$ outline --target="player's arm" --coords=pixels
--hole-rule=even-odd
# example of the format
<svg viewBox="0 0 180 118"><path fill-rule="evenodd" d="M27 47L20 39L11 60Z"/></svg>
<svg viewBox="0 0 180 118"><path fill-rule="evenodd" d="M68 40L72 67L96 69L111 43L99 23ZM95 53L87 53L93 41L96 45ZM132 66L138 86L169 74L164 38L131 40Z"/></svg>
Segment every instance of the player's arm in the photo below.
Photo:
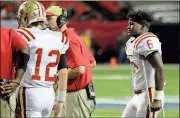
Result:
<svg viewBox="0 0 180 118"><path fill-rule="evenodd" d="M13 48L16 52L17 57L15 62L17 63L15 76L15 80L13 82L21 83L20 82L21 80L25 71L26 71L28 60L29 62L29 56L30 50L26 42L18 33L13 30L12 31L12 46Z"/></svg>
<svg viewBox="0 0 180 118"><path fill-rule="evenodd" d="M154 68L155 72L155 87L156 91L161 91L163 90L164 82L164 74L163 65L162 58L158 51L154 51L156 52L153 52L147 56L147 58L152 67Z"/></svg>
<svg viewBox="0 0 180 118"><path fill-rule="evenodd" d="M151 36L148 38L141 41L143 42L140 42L139 46L137 45L139 49L140 53L140 54L144 55L154 69L155 71L155 92L154 99L158 100L162 100L164 96L163 88L164 84L164 76L163 63L161 55L161 43L160 43L158 38L154 35L155 36Z"/></svg>
<svg viewBox="0 0 180 118"><path fill-rule="evenodd" d="M156 111L160 110L161 106L162 108L162 104L161 100L162 101L164 97L163 85L164 87L164 75L163 64L162 59L159 53L160 52L155 51L157 52L152 52L150 55L149 54L147 58L152 67L154 68L155 72L155 85L154 100L152 103L151 107L151 111L155 112Z"/></svg>
<svg viewBox="0 0 180 118"><path fill-rule="evenodd" d="M59 90L62 91L66 91L67 89L67 81L68 75L66 61L66 54L62 54L60 57L60 61L58 65L58 69L57 67L58 71L58 74L59 80L58 84L60 85L59 88L60 86Z"/></svg>
<svg viewBox="0 0 180 118"><path fill-rule="evenodd" d="M28 60L29 62L29 56L30 50L23 38L18 35L17 32L16 32L13 30L11 30L12 40L12 48L16 51L17 59L16 61L17 63L15 76L15 80L14 81L18 83L20 83L21 80L25 71L26 71Z"/></svg>
<svg viewBox="0 0 180 118"><path fill-rule="evenodd" d="M26 71L28 60L29 62L29 47L25 46L26 47L22 47L21 50L17 52L17 63L15 76L15 80L14 80L11 82L20 83L21 80L23 76L25 71Z"/></svg>
<svg viewBox="0 0 180 118"><path fill-rule="evenodd" d="M62 72L60 71L64 72L64 71L60 69L66 69L65 72L66 70L66 75L67 73L67 66L65 58L66 60L65 56L66 57L65 55L67 54L61 54L60 58L60 62L59 62L57 70L58 70L57 74L56 78L57 77L55 80L55 82L53 86L55 93L58 88L59 82L60 81L59 78L59 71ZM67 76L68 76L69 75L67 75ZM62 81L62 80L61 79L61 81Z"/></svg>
<svg viewBox="0 0 180 118"><path fill-rule="evenodd" d="M58 65L58 78L59 76L58 86L59 92L56 105L55 106L55 110L54 112L55 116L60 114L61 112L62 107L65 101L67 88L68 72L67 73L66 59L65 54L62 54L60 57L60 61Z"/></svg>
<svg viewBox="0 0 180 118"><path fill-rule="evenodd" d="M155 93L156 95L156 91L159 92L157 91L161 91L163 90L164 82L164 76L163 63L162 58L160 53L162 52L158 51L162 49L160 49L161 43L158 41L160 40L155 37L152 38L154 39L148 38L150 39L146 39L145 38L144 43L140 44L143 48L144 46L144 54L146 58L154 69L155 71L155 91L156 89Z"/></svg>
<svg viewBox="0 0 180 118"><path fill-rule="evenodd" d="M74 42L70 42L70 46L69 49L68 49L72 57L70 61L71 61L72 64L68 67L68 79L74 79L79 76L83 74L85 71L85 63L81 52L80 45L78 43Z"/></svg>

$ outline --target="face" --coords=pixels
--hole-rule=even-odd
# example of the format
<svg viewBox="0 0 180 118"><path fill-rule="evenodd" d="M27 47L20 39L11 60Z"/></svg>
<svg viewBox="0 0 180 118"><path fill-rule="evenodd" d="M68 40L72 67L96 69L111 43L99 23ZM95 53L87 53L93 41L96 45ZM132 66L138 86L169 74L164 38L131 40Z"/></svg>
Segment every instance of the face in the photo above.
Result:
<svg viewBox="0 0 180 118"><path fill-rule="evenodd" d="M130 19L129 18L127 30L128 30L128 35L130 36L134 36L140 34L141 34L142 29L142 25L135 22Z"/></svg>
<svg viewBox="0 0 180 118"><path fill-rule="evenodd" d="M22 27L22 25L19 19L20 18L17 18L18 24L18 28Z"/></svg>
<svg viewBox="0 0 180 118"><path fill-rule="evenodd" d="M18 28L20 28L20 27L25 27L25 28L28 27L27 24L25 23L24 22L27 22L19 18L17 18L17 22L18 22ZM24 21L24 22L23 22Z"/></svg>
<svg viewBox="0 0 180 118"><path fill-rule="evenodd" d="M56 31L58 27L56 23L57 17L58 16L46 16L47 21L46 22L47 27L50 28L50 29L55 31L55 29Z"/></svg>

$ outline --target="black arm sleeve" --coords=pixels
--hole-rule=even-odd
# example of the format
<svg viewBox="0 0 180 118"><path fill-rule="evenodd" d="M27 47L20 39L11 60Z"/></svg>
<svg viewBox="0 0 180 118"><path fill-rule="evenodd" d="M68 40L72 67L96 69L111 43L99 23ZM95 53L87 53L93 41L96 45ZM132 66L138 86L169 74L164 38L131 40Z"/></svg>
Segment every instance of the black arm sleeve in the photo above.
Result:
<svg viewBox="0 0 180 118"><path fill-rule="evenodd" d="M66 61L66 55L64 54L63 53L60 57L60 59L57 69L58 70L65 68L67 68Z"/></svg>
<svg viewBox="0 0 180 118"><path fill-rule="evenodd" d="M153 54L157 53L159 51L153 51L153 52L146 56L146 59L150 58Z"/></svg>
<svg viewBox="0 0 180 118"><path fill-rule="evenodd" d="M27 64L29 60L29 55L20 51L17 53L17 65L16 70L19 69L23 69L25 73L27 66Z"/></svg>

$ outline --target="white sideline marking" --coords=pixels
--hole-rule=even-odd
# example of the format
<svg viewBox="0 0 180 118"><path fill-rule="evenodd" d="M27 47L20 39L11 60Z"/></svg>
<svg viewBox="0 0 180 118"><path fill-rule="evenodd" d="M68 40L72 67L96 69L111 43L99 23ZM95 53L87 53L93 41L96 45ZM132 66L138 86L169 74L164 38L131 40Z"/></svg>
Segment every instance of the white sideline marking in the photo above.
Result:
<svg viewBox="0 0 180 118"><path fill-rule="evenodd" d="M131 97L129 96L127 97L113 98L98 98L96 99L97 103L104 104L102 103L113 104L125 104L125 105L130 101ZM165 103L179 103L179 96L166 96Z"/></svg>
<svg viewBox="0 0 180 118"><path fill-rule="evenodd" d="M123 75L119 74L121 75L93 75L93 79L98 80L130 80L130 75Z"/></svg>
<svg viewBox="0 0 180 118"><path fill-rule="evenodd" d="M131 68L129 64L118 64L116 68L112 69L108 63L104 64L97 64L97 66L91 70L94 70L92 71L105 70L113 70L111 71L116 70L130 70ZM179 65L177 64L164 64L164 68L170 70L177 70L175 69L179 70Z"/></svg>

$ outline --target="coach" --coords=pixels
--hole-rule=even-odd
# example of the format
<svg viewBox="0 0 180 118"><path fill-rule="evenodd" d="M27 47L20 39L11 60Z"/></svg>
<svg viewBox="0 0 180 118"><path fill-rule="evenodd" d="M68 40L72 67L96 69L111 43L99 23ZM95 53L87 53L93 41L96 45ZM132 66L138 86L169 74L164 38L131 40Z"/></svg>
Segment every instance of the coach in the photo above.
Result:
<svg viewBox="0 0 180 118"><path fill-rule="evenodd" d="M90 117L91 115L91 110L92 112L91 106L95 106L95 93L92 81L92 72L91 68L95 67L96 66L96 62L90 51L83 40L76 34L73 28L69 28L66 26L67 20L67 11L64 9L60 7L56 6L50 6L46 11L47 20L49 28L52 30L54 30L62 32L65 37L69 40L69 48L67 51L66 59L68 70L68 82L67 93L66 102L63 107L61 117Z"/></svg>

